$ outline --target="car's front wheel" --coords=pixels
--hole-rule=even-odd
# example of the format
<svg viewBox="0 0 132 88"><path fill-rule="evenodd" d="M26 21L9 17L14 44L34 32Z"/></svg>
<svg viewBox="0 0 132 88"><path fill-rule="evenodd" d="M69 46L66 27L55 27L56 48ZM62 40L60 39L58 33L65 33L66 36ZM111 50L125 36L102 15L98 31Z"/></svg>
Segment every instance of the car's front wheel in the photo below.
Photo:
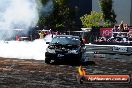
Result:
<svg viewBox="0 0 132 88"><path fill-rule="evenodd" d="M49 58L45 58L45 63L50 64L51 60Z"/></svg>

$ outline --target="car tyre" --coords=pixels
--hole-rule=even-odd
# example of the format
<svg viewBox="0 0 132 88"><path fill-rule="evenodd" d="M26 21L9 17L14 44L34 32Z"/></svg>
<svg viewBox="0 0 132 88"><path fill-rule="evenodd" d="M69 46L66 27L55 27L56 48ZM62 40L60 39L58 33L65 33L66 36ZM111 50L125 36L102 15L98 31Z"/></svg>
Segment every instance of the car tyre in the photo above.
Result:
<svg viewBox="0 0 132 88"><path fill-rule="evenodd" d="M45 63L50 64L51 60L47 58L45 58Z"/></svg>

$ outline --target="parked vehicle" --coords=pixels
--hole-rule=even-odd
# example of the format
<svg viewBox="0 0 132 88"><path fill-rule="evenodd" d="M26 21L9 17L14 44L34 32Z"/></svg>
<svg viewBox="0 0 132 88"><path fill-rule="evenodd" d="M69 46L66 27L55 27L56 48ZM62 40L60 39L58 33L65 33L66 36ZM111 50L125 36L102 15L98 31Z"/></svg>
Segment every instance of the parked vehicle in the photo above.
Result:
<svg viewBox="0 0 132 88"><path fill-rule="evenodd" d="M48 41L47 43L49 44L46 50L45 55L45 63L49 63L48 64L52 62L50 61L55 61L53 62L60 61L65 61L70 62L68 61L73 62L80 62L82 60L82 56L85 51L85 46L82 40L79 36L67 35L58 35L54 37L50 43Z"/></svg>
<svg viewBox="0 0 132 88"><path fill-rule="evenodd" d="M30 41L29 37L21 37L20 36L19 41Z"/></svg>

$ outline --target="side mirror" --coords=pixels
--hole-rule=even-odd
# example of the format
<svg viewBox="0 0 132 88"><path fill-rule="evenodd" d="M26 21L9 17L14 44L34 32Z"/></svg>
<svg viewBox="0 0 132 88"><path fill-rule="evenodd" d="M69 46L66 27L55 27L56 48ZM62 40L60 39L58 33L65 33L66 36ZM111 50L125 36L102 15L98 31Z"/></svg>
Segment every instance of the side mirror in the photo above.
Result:
<svg viewBox="0 0 132 88"><path fill-rule="evenodd" d="M49 44L51 42L46 42L46 44Z"/></svg>

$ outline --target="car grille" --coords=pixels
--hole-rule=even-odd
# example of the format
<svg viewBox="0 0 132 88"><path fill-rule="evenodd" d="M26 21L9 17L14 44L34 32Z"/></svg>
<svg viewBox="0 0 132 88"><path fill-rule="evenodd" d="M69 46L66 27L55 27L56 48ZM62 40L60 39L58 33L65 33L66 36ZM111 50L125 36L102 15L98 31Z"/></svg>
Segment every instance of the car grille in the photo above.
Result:
<svg viewBox="0 0 132 88"><path fill-rule="evenodd" d="M57 53L68 53L68 51L67 50L57 49L54 51Z"/></svg>

